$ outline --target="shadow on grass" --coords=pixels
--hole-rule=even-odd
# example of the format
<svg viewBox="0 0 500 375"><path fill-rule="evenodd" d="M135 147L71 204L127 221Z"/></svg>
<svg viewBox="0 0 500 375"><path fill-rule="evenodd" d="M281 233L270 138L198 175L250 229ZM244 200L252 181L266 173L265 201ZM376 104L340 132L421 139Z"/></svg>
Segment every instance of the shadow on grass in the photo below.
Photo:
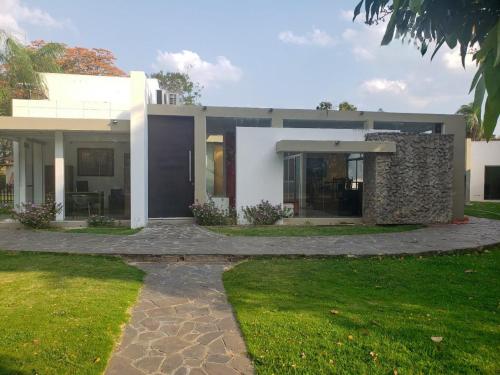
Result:
<svg viewBox="0 0 500 375"><path fill-rule="evenodd" d="M58 285L62 286L64 279L77 277L99 279L104 280L111 279L115 279L127 281L141 281L144 275L143 271L135 267L125 264L123 260L118 257L98 255L87 255L60 253L38 252L8 251L0 251L0 272L39 272L43 273L42 277L54 282Z"/></svg>

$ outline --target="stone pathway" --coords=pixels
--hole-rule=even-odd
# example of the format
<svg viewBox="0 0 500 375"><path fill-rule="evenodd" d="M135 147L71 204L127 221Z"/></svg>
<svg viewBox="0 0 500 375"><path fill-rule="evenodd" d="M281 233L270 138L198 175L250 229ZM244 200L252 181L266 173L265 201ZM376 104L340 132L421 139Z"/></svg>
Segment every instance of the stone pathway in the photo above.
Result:
<svg viewBox="0 0 500 375"><path fill-rule="evenodd" d="M393 233L323 237L227 237L219 235L194 225L168 225L146 228L137 234L129 236L121 236L63 233L59 232L4 229L0 229L0 249L11 250L44 251L136 255L233 255L237 256L256 255L282 255L286 254L303 255L368 255L427 252L474 248L500 243L500 220L493 220L473 218L469 224L455 225L436 225L413 231Z"/></svg>
<svg viewBox="0 0 500 375"><path fill-rule="evenodd" d="M229 304L226 299L222 281L222 273L229 264L170 263L156 262L134 264L147 272L145 283L137 304L133 310L131 319L124 332L121 343L116 349L108 365L106 375L142 375L149 374L200 375L253 374L252 365L246 355L245 345Z"/></svg>

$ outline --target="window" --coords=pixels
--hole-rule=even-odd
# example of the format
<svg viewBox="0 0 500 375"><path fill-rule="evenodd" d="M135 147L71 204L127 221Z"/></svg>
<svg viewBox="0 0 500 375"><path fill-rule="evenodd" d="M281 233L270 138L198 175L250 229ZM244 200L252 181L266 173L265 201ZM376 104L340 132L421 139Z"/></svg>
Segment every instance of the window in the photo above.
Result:
<svg viewBox="0 0 500 375"><path fill-rule="evenodd" d="M77 150L78 158L77 162L78 174L80 176L114 176L114 150L110 148L80 148Z"/></svg>
<svg viewBox="0 0 500 375"><path fill-rule="evenodd" d="M169 96L169 104L172 105L176 105L177 103L177 94L173 93L170 93Z"/></svg>
<svg viewBox="0 0 500 375"><path fill-rule="evenodd" d="M327 120L313 120L283 119L283 128L310 128L333 129L364 129L364 122L360 121L349 121Z"/></svg>
<svg viewBox="0 0 500 375"><path fill-rule="evenodd" d="M398 131L405 133L411 133L415 134L424 133L434 133L438 134L442 133L442 124L438 123L429 123L407 122L374 122L374 129L379 130L393 130Z"/></svg>
<svg viewBox="0 0 500 375"><path fill-rule="evenodd" d="M333 153L284 153L284 171L283 200L286 205L293 209L294 216L307 218L346 217L358 217L362 215L363 172L363 154Z"/></svg>
<svg viewBox="0 0 500 375"><path fill-rule="evenodd" d="M500 166L485 166L485 173L484 196L484 200L500 200Z"/></svg>

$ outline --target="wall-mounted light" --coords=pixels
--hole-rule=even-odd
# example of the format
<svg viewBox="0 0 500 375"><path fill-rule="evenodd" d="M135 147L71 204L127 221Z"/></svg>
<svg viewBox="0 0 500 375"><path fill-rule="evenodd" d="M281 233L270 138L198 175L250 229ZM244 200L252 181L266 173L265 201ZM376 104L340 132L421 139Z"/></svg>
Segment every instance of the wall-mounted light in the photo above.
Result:
<svg viewBox="0 0 500 375"><path fill-rule="evenodd" d="M208 110L207 109L207 106L203 106L202 109L204 111Z"/></svg>
<svg viewBox="0 0 500 375"><path fill-rule="evenodd" d="M274 109L273 108L269 108L268 111L270 113L272 113Z"/></svg>
<svg viewBox="0 0 500 375"><path fill-rule="evenodd" d="M112 120L111 123L113 125L114 125L118 124L118 120L114 119L116 120Z"/></svg>
<svg viewBox="0 0 500 375"><path fill-rule="evenodd" d="M341 143L339 142L341 141L337 140L333 143L337 146Z"/></svg>

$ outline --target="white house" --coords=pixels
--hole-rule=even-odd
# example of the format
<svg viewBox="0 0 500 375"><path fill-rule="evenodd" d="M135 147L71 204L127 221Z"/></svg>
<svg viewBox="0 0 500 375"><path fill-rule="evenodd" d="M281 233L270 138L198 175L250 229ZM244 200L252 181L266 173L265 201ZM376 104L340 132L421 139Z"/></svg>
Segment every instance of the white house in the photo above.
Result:
<svg viewBox="0 0 500 375"><path fill-rule="evenodd" d="M92 214L105 214L130 220L132 228L146 226L149 219L190 217L190 204L214 199L222 206L239 208L266 200L293 208L294 216L289 222L329 223L362 220L378 222L443 222L463 217L465 156L465 124L462 116L353 111L349 112L264 108L214 107L179 105L180 101L161 91L156 80L147 78L144 72L134 71L127 77L105 77L62 74L44 74L48 100L13 100L13 117L0 117L0 136L14 140L15 194L15 202L42 202L50 197L65 207L55 219L60 220L80 219Z"/></svg>

